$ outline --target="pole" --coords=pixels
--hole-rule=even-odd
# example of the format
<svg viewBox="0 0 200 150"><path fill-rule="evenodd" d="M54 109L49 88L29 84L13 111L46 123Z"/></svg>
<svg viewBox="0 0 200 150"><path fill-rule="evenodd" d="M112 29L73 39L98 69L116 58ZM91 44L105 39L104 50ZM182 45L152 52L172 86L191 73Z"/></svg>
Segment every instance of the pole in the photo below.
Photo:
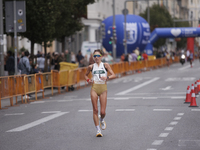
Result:
<svg viewBox="0 0 200 150"><path fill-rule="evenodd" d="M16 76L18 72L17 65L17 35L16 20L16 0L14 0L13 6L14 14L14 43L15 55L14 53L15 59L15 74Z"/></svg>
<svg viewBox="0 0 200 150"><path fill-rule="evenodd" d="M135 2L133 2L133 14L135 14Z"/></svg>
<svg viewBox="0 0 200 150"><path fill-rule="evenodd" d="M149 26L150 24L150 11L149 4L149 0L147 0L148 6L148 11L147 15Z"/></svg>
<svg viewBox="0 0 200 150"><path fill-rule="evenodd" d="M126 30L126 14L124 14L124 39L125 43L124 41L124 47L125 55L127 55L127 43ZM126 2L128 1L125 1L124 4L124 9L126 9Z"/></svg>
<svg viewBox="0 0 200 150"><path fill-rule="evenodd" d="M2 0L0 0L0 76L4 76L4 58L3 43L3 4Z"/></svg>
<svg viewBox="0 0 200 150"><path fill-rule="evenodd" d="M115 63L116 60L116 36L114 32L113 33L113 39L112 43L113 57ZM113 32L115 30L116 32L115 19L115 0L113 0L113 28L114 26Z"/></svg>

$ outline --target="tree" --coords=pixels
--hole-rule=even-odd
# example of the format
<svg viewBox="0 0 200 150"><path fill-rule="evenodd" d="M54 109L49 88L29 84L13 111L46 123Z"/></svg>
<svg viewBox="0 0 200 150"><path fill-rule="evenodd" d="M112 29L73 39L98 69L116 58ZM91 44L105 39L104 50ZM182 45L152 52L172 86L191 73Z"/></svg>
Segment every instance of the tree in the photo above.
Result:
<svg viewBox="0 0 200 150"><path fill-rule="evenodd" d="M81 30L83 26L80 19L83 17L87 16L87 5L94 2L94 0L78 0L68 1L62 0L64 1L60 1L59 6L60 12L61 12L57 19L56 26L55 38L61 42L62 42L62 51L64 51L65 45L65 37L73 34L76 32Z"/></svg>
<svg viewBox="0 0 200 150"><path fill-rule="evenodd" d="M150 26L151 32L157 27L172 27L173 25L173 20L170 14L166 8L164 7L162 7L158 5L154 4L151 8L150 6ZM155 47L158 48L163 45L165 44L165 39L161 39L157 40L154 44ZM140 14L140 16L147 20L147 15L148 9L146 9L145 12Z"/></svg>

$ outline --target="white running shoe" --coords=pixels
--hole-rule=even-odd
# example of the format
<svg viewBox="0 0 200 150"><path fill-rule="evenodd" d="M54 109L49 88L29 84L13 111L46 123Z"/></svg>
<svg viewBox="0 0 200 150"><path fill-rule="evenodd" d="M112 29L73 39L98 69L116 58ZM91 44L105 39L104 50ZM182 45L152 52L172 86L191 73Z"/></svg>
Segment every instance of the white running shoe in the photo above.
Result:
<svg viewBox="0 0 200 150"><path fill-rule="evenodd" d="M103 133L102 135L101 130L97 130L96 138L97 137L103 137Z"/></svg>
<svg viewBox="0 0 200 150"><path fill-rule="evenodd" d="M105 130L106 128L106 124L105 120L101 121L101 116L99 114L100 126L102 130Z"/></svg>

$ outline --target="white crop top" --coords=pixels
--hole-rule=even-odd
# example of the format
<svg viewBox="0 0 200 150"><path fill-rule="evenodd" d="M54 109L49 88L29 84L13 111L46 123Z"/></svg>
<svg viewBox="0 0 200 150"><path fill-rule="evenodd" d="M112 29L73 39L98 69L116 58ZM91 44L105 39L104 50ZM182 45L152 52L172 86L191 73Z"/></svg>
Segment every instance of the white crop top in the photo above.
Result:
<svg viewBox="0 0 200 150"><path fill-rule="evenodd" d="M101 79L100 78L104 76L107 77L107 72L105 68L103 63L101 62L99 66L97 65L99 64L95 63L94 62L92 72L93 78L93 82L96 84L106 84L104 83L106 82Z"/></svg>

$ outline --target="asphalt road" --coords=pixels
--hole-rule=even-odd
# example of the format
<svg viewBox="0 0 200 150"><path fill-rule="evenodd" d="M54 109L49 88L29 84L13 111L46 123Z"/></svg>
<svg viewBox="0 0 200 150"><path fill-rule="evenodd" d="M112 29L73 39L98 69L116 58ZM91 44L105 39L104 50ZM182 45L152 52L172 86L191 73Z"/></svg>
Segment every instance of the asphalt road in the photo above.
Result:
<svg viewBox="0 0 200 150"><path fill-rule="evenodd" d="M158 69L126 76L108 82L108 95L107 114L105 120L107 124L107 129L102 132L104 136L99 138L95 137L96 131L92 117L92 106L90 100L90 86L75 91L53 96L46 99L28 104L22 104L17 107L11 107L7 109L0 110L0 150L200 150L200 109L197 107L188 107L190 104L184 104L187 86L193 84L196 80L200 78L199 74L200 70L200 63L196 60L192 69L187 62L183 67L179 63L171 65L169 68L165 67ZM196 97L197 105L200 105L200 98Z"/></svg>

